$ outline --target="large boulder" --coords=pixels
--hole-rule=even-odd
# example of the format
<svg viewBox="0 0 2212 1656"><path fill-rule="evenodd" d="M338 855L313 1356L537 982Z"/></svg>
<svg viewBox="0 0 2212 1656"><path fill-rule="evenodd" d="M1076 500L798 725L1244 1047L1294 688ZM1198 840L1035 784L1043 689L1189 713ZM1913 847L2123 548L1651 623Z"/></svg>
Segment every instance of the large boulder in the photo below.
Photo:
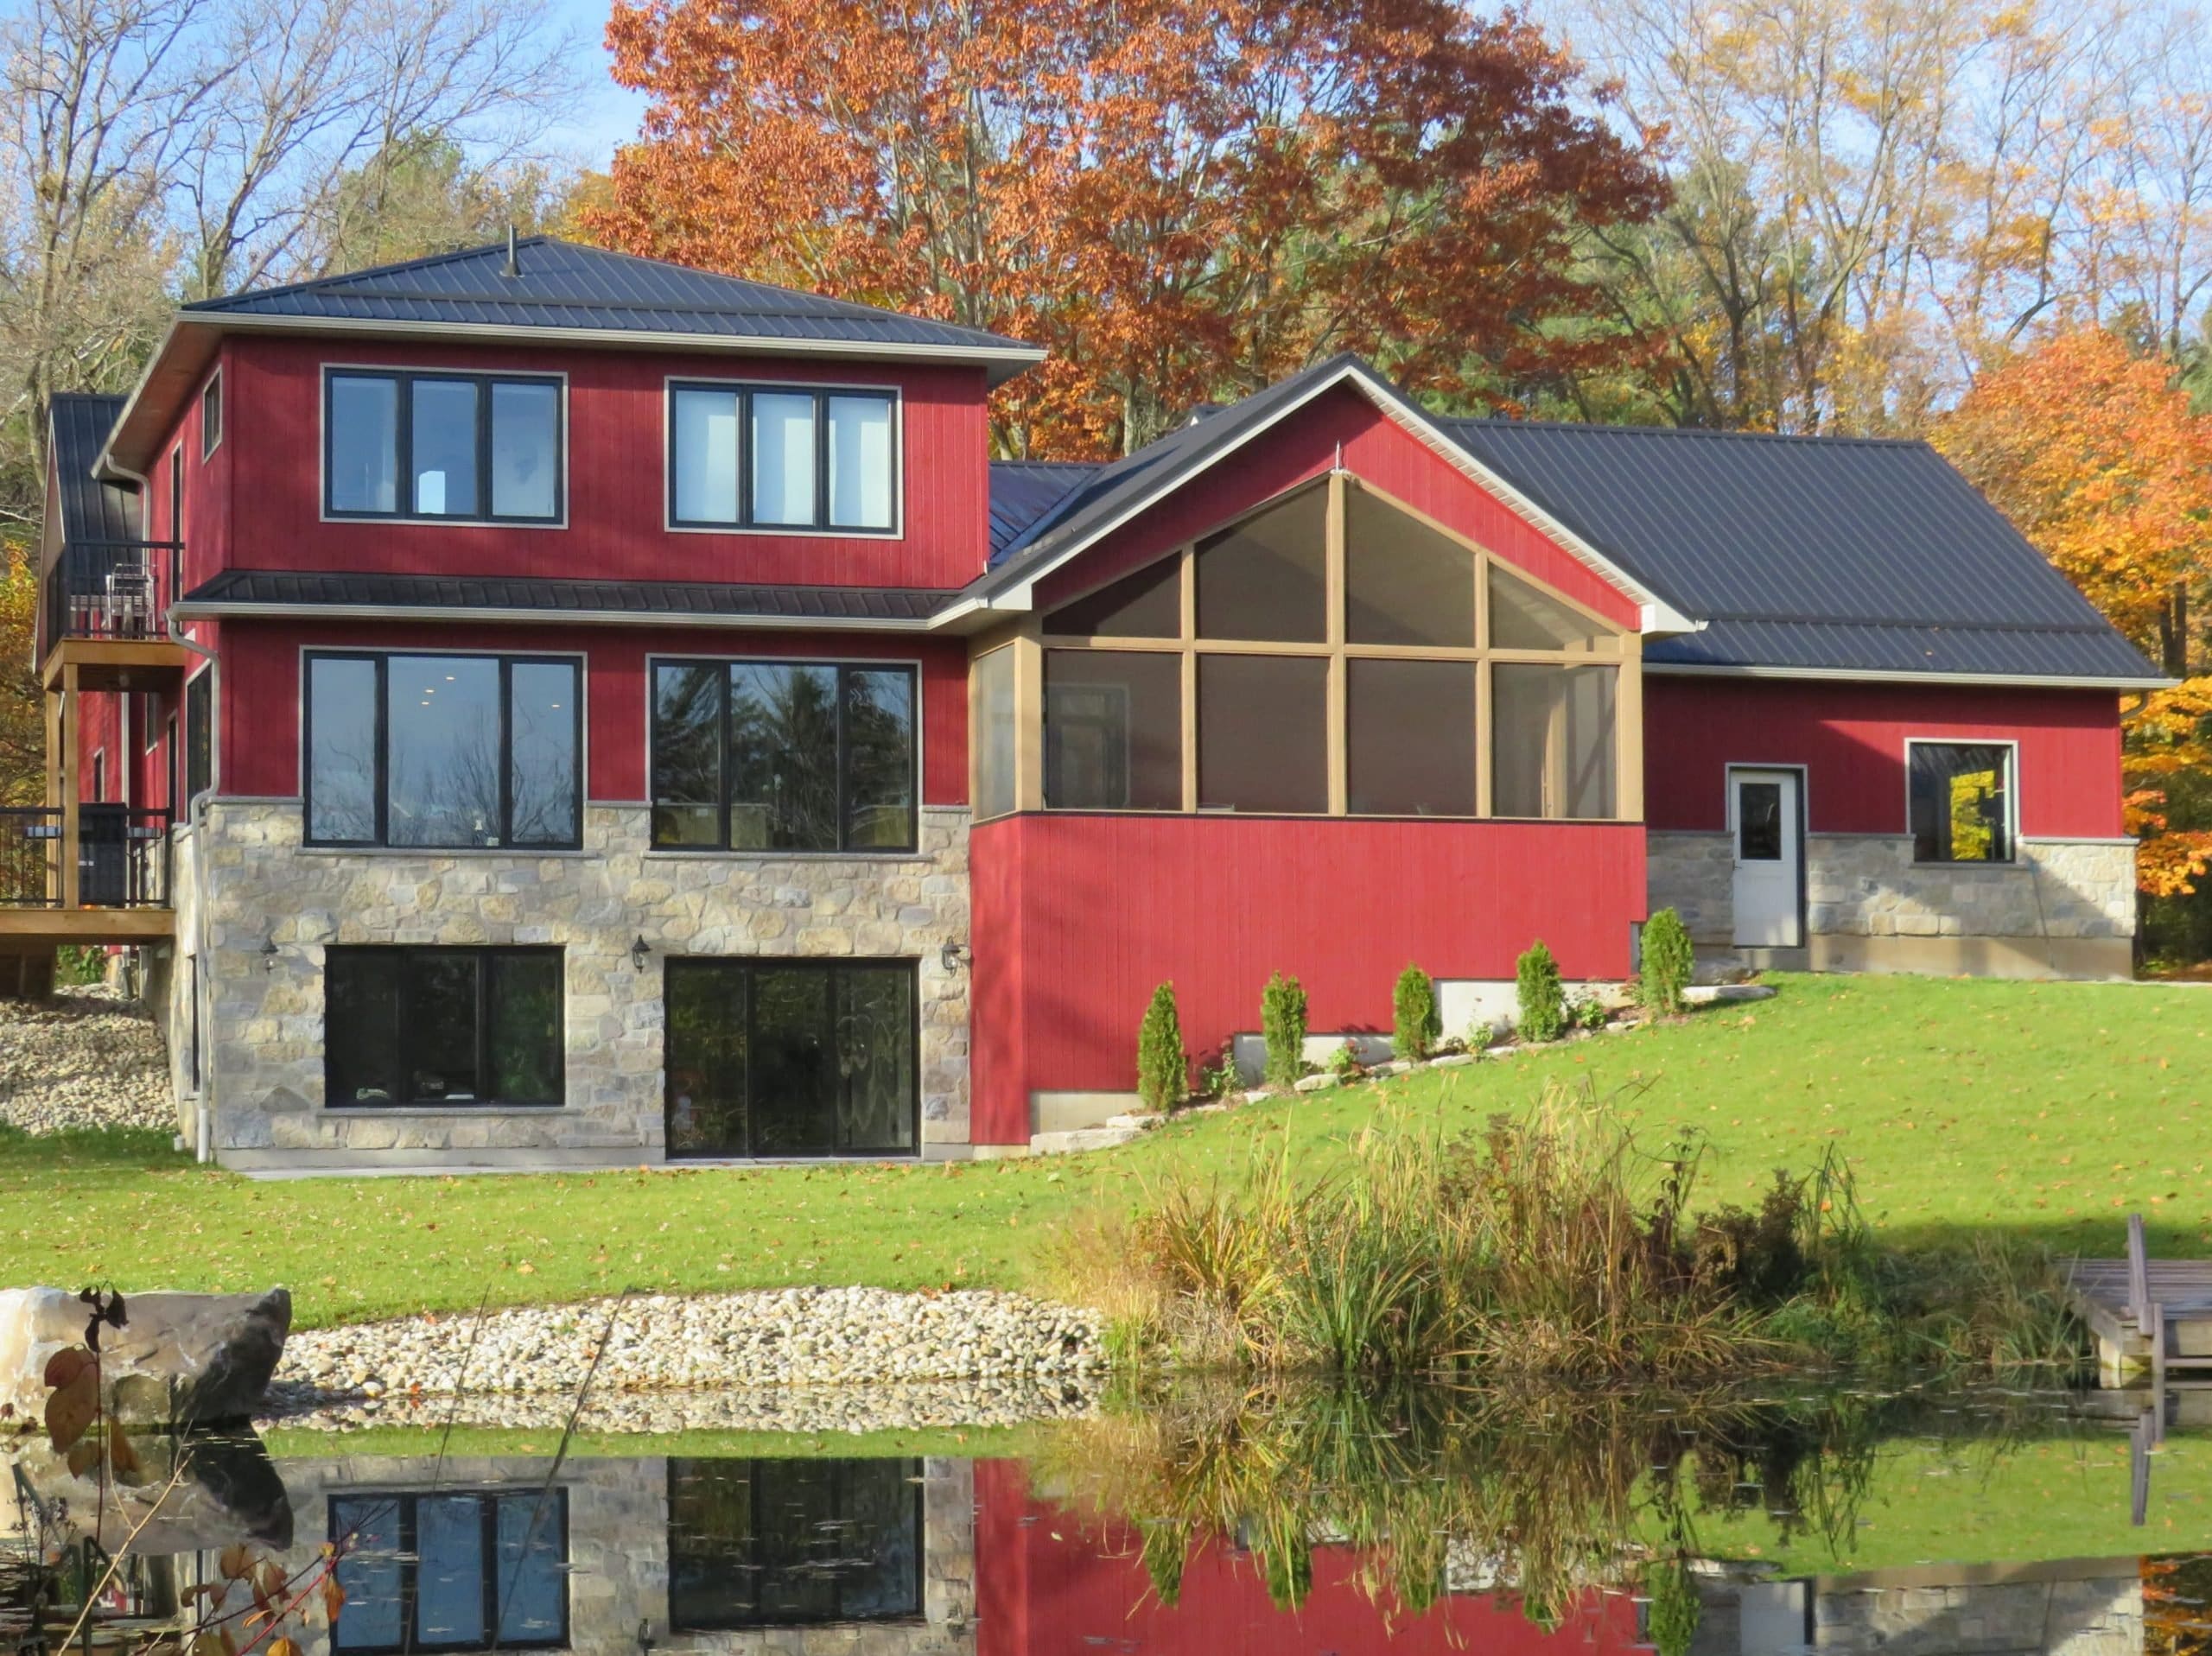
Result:
<svg viewBox="0 0 2212 1656"><path fill-rule="evenodd" d="M290 1329L291 1303L288 1290L277 1288L259 1295L214 1295L158 1291L125 1297L124 1327L102 1327L100 1350L107 1407L116 1419L130 1424L192 1427L246 1418L262 1400ZM47 1364L56 1350L83 1345L90 1310L73 1294L52 1288L0 1291L0 1416L20 1426L36 1425L43 1418L48 1392L43 1380Z"/></svg>

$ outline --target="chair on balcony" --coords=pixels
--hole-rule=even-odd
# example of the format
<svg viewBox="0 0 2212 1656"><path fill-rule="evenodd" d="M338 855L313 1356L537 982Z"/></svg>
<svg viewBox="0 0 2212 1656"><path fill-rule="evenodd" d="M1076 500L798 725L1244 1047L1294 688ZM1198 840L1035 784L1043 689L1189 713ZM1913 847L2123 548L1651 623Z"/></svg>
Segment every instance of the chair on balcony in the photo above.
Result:
<svg viewBox="0 0 2212 1656"><path fill-rule="evenodd" d="M105 636L126 638L145 638L151 635L156 593L152 569L143 562L122 562L106 574L104 609Z"/></svg>

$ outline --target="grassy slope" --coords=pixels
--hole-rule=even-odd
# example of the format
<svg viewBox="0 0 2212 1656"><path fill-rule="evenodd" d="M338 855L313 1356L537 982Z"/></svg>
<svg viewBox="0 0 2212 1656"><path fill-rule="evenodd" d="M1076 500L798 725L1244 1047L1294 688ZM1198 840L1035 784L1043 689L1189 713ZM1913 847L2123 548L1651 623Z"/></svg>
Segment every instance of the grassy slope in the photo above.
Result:
<svg viewBox="0 0 2212 1656"><path fill-rule="evenodd" d="M1379 1090L1366 1087L1183 1120L1118 1153L1025 1163L256 1183L191 1165L148 1134L0 1143L0 1281L237 1290L287 1282L308 1327L413 1310L568 1300L634 1287L664 1291L852 1281L900 1288L1034 1284L1044 1245L1072 1206L1127 1199L1175 1165L1234 1173L1287 1124L1294 1155L1311 1164L1375 1111ZM2165 1253L2212 1253L2212 1198L2204 1111L2212 1111L2212 993L2193 988L1785 977L1777 1000L1701 1013L1683 1025L1578 1043L1540 1055L1405 1078L1381 1090L1459 1129L1529 1101L1547 1076L1637 1088L1622 1103L1656 1130L1694 1122L1714 1144L1708 1199L1744 1199L1776 1164L1805 1168L1831 1143L1852 1160L1868 1213L1890 1234L1912 1240L1995 1228L2026 1233L2063 1251L2118 1252L2122 1214L2138 1206L2153 1216L2153 1247Z"/></svg>

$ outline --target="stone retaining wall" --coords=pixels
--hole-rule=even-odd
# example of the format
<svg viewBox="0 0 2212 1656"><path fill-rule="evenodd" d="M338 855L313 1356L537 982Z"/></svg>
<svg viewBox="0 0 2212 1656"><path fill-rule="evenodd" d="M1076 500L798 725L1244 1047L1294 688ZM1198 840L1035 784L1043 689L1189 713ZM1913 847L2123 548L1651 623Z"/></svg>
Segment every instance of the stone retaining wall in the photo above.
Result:
<svg viewBox="0 0 2212 1656"><path fill-rule="evenodd" d="M2017 862L1989 865L1916 863L1908 835L1812 834L1806 840L1806 918L1813 963L1878 970L1885 960L1910 963L1905 969L2031 971L2041 961L2049 972L2064 975L2125 970L2135 923L2135 841L2023 839ZM1648 846L1649 904L1676 907L1702 954L1722 961L1733 957L1732 841L1726 833L1652 831ZM1976 945L1987 939L2011 944L2006 961Z"/></svg>
<svg viewBox="0 0 2212 1656"><path fill-rule="evenodd" d="M298 801L217 800L179 847L179 945L203 957L203 1081L213 1088L218 1155L232 1165L422 1158L547 1164L660 1158L664 1130L663 962L666 956L871 957L918 961L923 1153L963 1153L969 1142L969 977L965 966L945 967L942 945L969 939L968 814L963 808L924 807L918 853L807 857L694 854L652 850L646 806L588 805L581 852L326 850L303 847ZM324 951L329 944L558 945L564 950L566 1105L559 1109L431 1108L327 1111L324 1096ZM188 1068L189 969L175 971L170 1018L180 1072ZM630 956L639 936L652 953L642 972Z"/></svg>

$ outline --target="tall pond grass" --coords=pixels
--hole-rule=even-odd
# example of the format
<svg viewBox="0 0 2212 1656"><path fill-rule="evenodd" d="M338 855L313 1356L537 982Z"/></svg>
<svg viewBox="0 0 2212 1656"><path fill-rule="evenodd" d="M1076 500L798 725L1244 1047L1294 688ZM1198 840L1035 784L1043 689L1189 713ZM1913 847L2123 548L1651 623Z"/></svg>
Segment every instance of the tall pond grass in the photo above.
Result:
<svg viewBox="0 0 2212 1656"><path fill-rule="evenodd" d="M1493 1118L1481 1134L1459 1136L1387 1107L1316 1171L1286 1133L1261 1143L1242 1178L1173 1177L1147 1190L1135 1209L1076 1228L1058 1258L1062 1289L1107 1311L1124 1357L1265 1373L1448 1374L1492 1380L1707 1381L1808 1360L1986 1365L2071 1364L2079 1348L2046 1259L1995 1241L1904 1257L1878 1249L1862 1219L1847 1167L1832 1152L1808 1172L1778 1171L1756 1209L1698 1203L1703 1141L1688 1132L1652 1142L1592 1089L1550 1087L1526 1114Z"/></svg>

